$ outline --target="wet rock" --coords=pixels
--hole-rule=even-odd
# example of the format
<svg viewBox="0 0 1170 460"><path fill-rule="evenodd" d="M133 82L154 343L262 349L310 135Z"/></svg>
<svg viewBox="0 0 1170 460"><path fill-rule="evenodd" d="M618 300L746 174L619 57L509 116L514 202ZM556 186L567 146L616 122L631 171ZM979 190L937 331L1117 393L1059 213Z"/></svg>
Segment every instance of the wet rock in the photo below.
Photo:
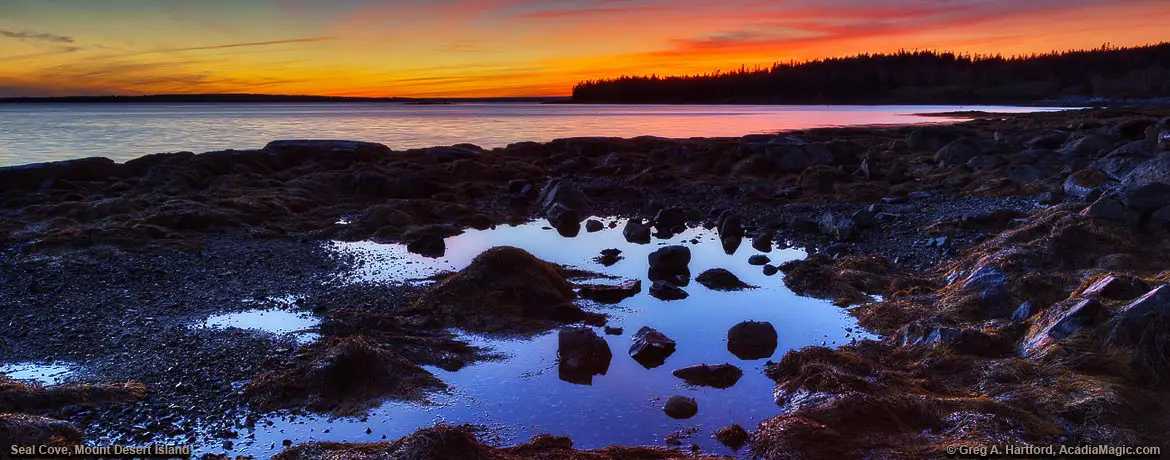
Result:
<svg viewBox="0 0 1170 460"><path fill-rule="evenodd" d="M421 398L422 390L440 388L444 385L429 372L392 350L384 348L358 335L315 344L307 354L313 359L299 361L290 367L266 372L255 378L245 389L245 394L263 410L304 407L315 412L330 412L336 415L350 415L359 414L381 402L385 397L406 398Z"/></svg>
<svg viewBox="0 0 1170 460"><path fill-rule="evenodd" d="M764 265L762 271L765 276L770 276L774 275L779 272L779 267L769 264Z"/></svg>
<svg viewBox="0 0 1170 460"><path fill-rule="evenodd" d="M689 263L691 259L691 252L688 247L679 245L673 245L661 248L649 254L648 259L650 278L654 280L666 279L680 276L689 278Z"/></svg>
<svg viewBox="0 0 1170 460"><path fill-rule="evenodd" d="M1064 201L1064 195L1062 190L1051 191L1042 193L1038 198L1038 202L1043 205L1051 205L1058 204Z"/></svg>
<svg viewBox="0 0 1170 460"><path fill-rule="evenodd" d="M658 280L653 282L649 290L650 295L661 300L668 301L686 299L689 295L683 289L669 282L662 280Z"/></svg>
<svg viewBox="0 0 1170 460"><path fill-rule="evenodd" d="M728 350L741 359L748 360L769 358L773 355L778 344L778 336L775 329L769 322L751 321L745 321L733 326L728 333Z"/></svg>
<svg viewBox="0 0 1170 460"><path fill-rule="evenodd" d="M605 339L599 336L591 328L572 327L559 330L558 335L558 368L560 380L578 384L591 385L594 375L605 375L612 360L612 353Z"/></svg>
<svg viewBox="0 0 1170 460"><path fill-rule="evenodd" d="M612 266L622 259L621 250L613 248L601 250L600 256L594 259L597 262L605 266Z"/></svg>
<svg viewBox="0 0 1170 460"><path fill-rule="evenodd" d="M715 268L703 272L695 278L696 282L710 289L720 291L735 291L747 289L755 287L744 282L728 270L720 268Z"/></svg>
<svg viewBox="0 0 1170 460"><path fill-rule="evenodd" d="M685 210L678 208L664 208L657 213L652 221L653 225L660 237L667 238L677 233L676 230L680 228L685 228L688 216Z"/></svg>
<svg viewBox="0 0 1170 460"><path fill-rule="evenodd" d="M1074 297L1052 306L1043 312L1031 326L1022 345L1022 354L1028 357L1047 348L1056 342L1063 340L1081 331L1095 326L1102 323L1107 313L1103 305L1094 299L1086 299Z"/></svg>
<svg viewBox="0 0 1170 460"><path fill-rule="evenodd" d="M1000 318L1007 317L1012 311L1012 298L1007 286L1007 277L1003 272L990 265L983 265L978 267L962 281L961 290L975 296L978 300L981 311L986 318Z"/></svg>
<svg viewBox="0 0 1170 460"><path fill-rule="evenodd" d="M687 419L692 417L697 414L698 408L697 402L693 398L681 396L673 396L668 399L663 408L664 411L669 417L677 419Z"/></svg>
<svg viewBox="0 0 1170 460"><path fill-rule="evenodd" d="M1063 155L1086 156L1095 156L1102 150L1112 147L1113 143L1113 139L1105 136L1091 133L1082 133L1071 137L1057 152Z"/></svg>
<svg viewBox="0 0 1170 460"><path fill-rule="evenodd" d="M557 179L549 181L541 190L538 199L541 211L553 227L560 229L571 229L570 226L575 226L579 229L580 223L589 212L591 205L590 201L583 192L564 181Z"/></svg>
<svg viewBox="0 0 1170 460"><path fill-rule="evenodd" d="M624 329L620 327L614 327L606 326L604 329L606 335L612 335L619 336L624 333Z"/></svg>
<svg viewBox="0 0 1170 460"><path fill-rule="evenodd" d="M1142 158L1123 156L1109 156L1097 160L1090 164L1088 168L1102 171L1112 179L1117 180L1121 180L1131 171L1147 159Z"/></svg>
<svg viewBox="0 0 1170 460"><path fill-rule="evenodd" d="M1131 209L1140 213L1146 213L1154 211L1164 206L1170 205L1170 184L1161 182L1154 182L1146 184L1140 185L1123 189L1118 193L1122 204Z"/></svg>
<svg viewBox="0 0 1170 460"><path fill-rule="evenodd" d="M935 156L935 161L941 166L955 166L965 164L972 159L984 153L985 149L981 142L973 138L961 138L947 144L938 151Z"/></svg>
<svg viewBox="0 0 1170 460"><path fill-rule="evenodd" d="M708 386L721 389L728 388L736 384L743 374L739 367L729 364L710 365L704 364L691 366L674 370L672 374L689 384L699 386Z"/></svg>
<svg viewBox="0 0 1170 460"><path fill-rule="evenodd" d="M1143 162L1128 173L1122 181L1119 187L1119 192L1123 193L1127 190L1136 188L1155 183L1170 183L1170 155L1159 155L1153 159Z"/></svg>
<svg viewBox="0 0 1170 460"><path fill-rule="evenodd" d="M1103 277L1079 293L1079 296L1087 298L1100 298L1112 300L1130 300L1142 295L1150 290L1150 286L1140 279L1125 275L1117 275L1111 274Z"/></svg>
<svg viewBox="0 0 1170 460"><path fill-rule="evenodd" d="M1088 201L1093 201L1103 193L1106 189L1111 187L1115 183L1104 173L1097 170L1081 170L1070 175L1065 181L1063 187L1064 194L1068 196Z"/></svg>
<svg viewBox="0 0 1170 460"><path fill-rule="evenodd" d="M746 232L742 223L742 218L728 210L720 216L718 220L718 233L721 239L736 238L740 238L744 237Z"/></svg>
<svg viewBox="0 0 1170 460"><path fill-rule="evenodd" d="M578 294L580 297L601 303L612 304L618 303L641 292L641 280L629 280L617 285L584 285L579 289Z"/></svg>
<svg viewBox="0 0 1170 460"><path fill-rule="evenodd" d="M769 263L770 259L768 256L760 254L749 256L748 261L749 265L761 266Z"/></svg>
<svg viewBox="0 0 1170 460"><path fill-rule="evenodd" d="M714 438L725 446L736 452L748 443L749 438L748 434L740 425L736 424L720 429L714 433Z"/></svg>
<svg viewBox="0 0 1170 460"><path fill-rule="evenodd" d="M603 315L586 312L572 303L576 296L572 285L566 280L561 267L539 259L519 248L502 246L489 249L474 258L466 268L429 286L402 312L405 317L415 316L431 318L448 327L459 327L471 331L490 332L547 327L551 324L569 323L581 321L598 324L604 321Z"/></svg>
<svg viewBox="0 0 1170 460"><path fill-rule="evenodd" d="M627 242L638 244L648 244L651 240L651 226L647 224L641 219L629 219L623 229L623 236Z"/></svg>
<svg viewBox="0 0 1170 460"><path fill-rule="evenodd" d="M603 223L595 219L589 219L586 223L585 228L587 232L592 233L600 231L605 228Z"/></svg>
<svg viewBox="0 0 1170 460"><path fill-rule="evenodd" d="M72 452L72 446L82 442L83 436L81 432L69 422L33 415L23 414L5 413L0 415L0 447L6 455L13 453L13 446L27 447L32 446L67 446Z"/></svg>
<svg viewBox="0 0 1170 460"><path fill-rule="evenodd" d="M765 155L769 162L777 169L784 172L798 172L817 165L830 164L834 158L828 146L823 143L807 143L797 138L786 136L778 136L768 142L765 148Z"/></svg>
<svg viewBox="0 0 1170 460"><path fill-rule="evenodd" d="M1038 308L1034 302L1026 301L1019 306L1013 313L1011 317L1012 321L1018 323L1026 321L1038 312Z"/></svg>
<svg viewBox="0 0 1170 460"><path fill-rule="evenodd" d="M856 230L856 224L852 219L842 216L837 216L831 213L827 213L822 215L819 221L819 230L824 234L829 236L836 241L844 241L852 239Z"/></svg>
<svg viewBox="0 0 1170 460"><path fill-rule="evenodd" d="M751 247L761 252L769 252L773 249L772 242L774 235L772 231L763 231L752 238Z"/></svg>
<svg viewBox="0 0 1170 460"><path fill-rule="evenodd" d="M733 255L738 249L742 244L744 238L738 237L730 237L726 238L721 238L721 245L724 251L728 255Z"/></svg>
<svg viewBox="0 0 1170 460"><path fill-rule="evenodd" d="M441 236L433 234L427 234L421 236L407 244L407 248L409 252L421 255L430 258L439 258L444 256L445 252L445 244L444 240Z"/></svg>
<svg viewBox="0 0 1170 460"><path fill-rule="evenodd" d="M958 353L980 355L994 355L1006 351L1005 347L1001 346L989 335L979 330L967 328L946 327L921 328L911 324L900 331L903 345L928 345L937 344L949 347Z"/></svg>
<svg viewBox="0 0 1170 460"><path fill-rule="evenodd" d="M665 361L676 349L676 342L653 328L643 326L632 336L633 342L629 350L629 355L646 368L654 368L662 365Z"/></svg>
<svg viewBox="0 0 1170 460"><path fill-rule="evenodd" d="M1113 196L1104 196L1097 200L1091 205L1082 211L1081 215L1088 217L1106 219L1122 223L1135 228L1141 222L1141 214L1133 210L1128 208Z"/></svg>
<svg viewBox="0 0 1170 460"><path fill-rule="evenodd" d="M1001 164L1000 160L996 157L992 155L980 155L970 159L970 160L965 163L974 170L977 171L981 171L993 169L999 167Z"/></svg>

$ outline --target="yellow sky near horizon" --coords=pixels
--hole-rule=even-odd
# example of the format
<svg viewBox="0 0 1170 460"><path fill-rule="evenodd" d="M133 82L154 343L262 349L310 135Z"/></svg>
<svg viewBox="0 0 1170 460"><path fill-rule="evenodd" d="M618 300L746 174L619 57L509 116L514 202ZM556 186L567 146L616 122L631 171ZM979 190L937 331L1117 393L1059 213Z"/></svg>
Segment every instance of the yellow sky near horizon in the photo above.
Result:
<svg viewBox="0 0 1170 460"><path fill-rule="evenodd" d="M904 49L935 49L974 53L1015 54L1100 47L1105 41L1121 47L1169 41L1170 0L1084 0L1075 2L1046 0L892 0L884 1L740 0L717 3L691 0L413 0L395 1L357 0L102 0L5 0L0 3L0 96L29 96L188 93L251 93L426 97L565 96L579 80L634 74L689 74L797 60Z"/></svg>

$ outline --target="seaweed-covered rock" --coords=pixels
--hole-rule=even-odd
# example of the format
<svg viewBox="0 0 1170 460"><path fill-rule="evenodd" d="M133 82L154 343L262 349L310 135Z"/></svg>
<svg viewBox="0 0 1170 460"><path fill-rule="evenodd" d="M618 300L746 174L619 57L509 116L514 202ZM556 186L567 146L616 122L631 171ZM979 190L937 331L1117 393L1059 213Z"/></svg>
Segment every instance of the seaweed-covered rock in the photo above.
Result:
<svg viewBox="0 0 1170 460"><path fill-rule="evenodd" d="M25 448L34 448L33 452L23 452L23 454L38 454L35 446L68 446L71 452L73 445L82 443L83 435L78 429L68 422L34 415L7 413L0 413L0 447L6 456L14 453L14 447Z"/></svg>
<svg viewBox="0 0 1170 460"><path fill-rule="evenodd" d="M725 269L720 268L716 268L705 271L696 277L695 281L710 289L721 291L736 291L755 287L748 284L739 279L736 275Z"/></svg>
<svg viewBox="0 0 1170 460"><path fill-rule="evenodd" d="M722 428L714 433L713 437L723 445L733 450L738 450L747 444L749 437L747 431L738 424L735 424L730 426Z"/></svg>
<svg viewBox="0 0 1170 460"><path fill-rule="evenodd" d="M601 303L612 304L618 303L641 292L641 280L636 279L634 280L629 280L617 285L601 285L593 284L581 286L578 292L580 297Z"/></svg>
<svg viewBox="0 0 1170 460"><path fill-rule="evenodd" d="M677 369L672 372L672 375L681 379L692 385L704 386L708 386L721 389L733 386L743 375L742 370L735 366L730 364L723 364L713 365L701 364Z"/></svg>

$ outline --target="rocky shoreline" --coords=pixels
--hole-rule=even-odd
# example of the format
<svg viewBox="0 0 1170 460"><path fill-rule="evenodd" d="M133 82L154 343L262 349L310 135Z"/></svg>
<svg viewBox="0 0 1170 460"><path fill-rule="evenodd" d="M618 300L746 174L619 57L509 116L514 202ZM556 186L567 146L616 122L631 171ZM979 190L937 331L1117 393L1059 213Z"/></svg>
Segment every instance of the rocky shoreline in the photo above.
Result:
<svg viewBox="0 0 1170 460"><path fill-rule="evenodd" d="M820 129L719 139L578 138L484 150L470 144L401 151L363 142L278 141L261 150L150 155L121 164L98 158L0 169L0 362L69 360L88 364L83 383L47 387L0 379L0 445L40 443L192 441L211 434L229 445L270 409L354 415L384 399L417 399L444 384L419 366L455 369L493 356L446 332L452 327L518 336L574 323L603 324L606 319L574 306L587 274L508 251L495 252L429 286L344 286L327 283L329 276L354 262L323 251L319 243L333 240L402 242L419 254L443 254L444 239L464 231L542 218L567 237L589 230L593 214L631 218L623 232L631 242L701 224L717 230L725 245L808 247L810 258L773 267L796 293L835 301L883 339L791 351L767 370L784 414L749 428L748 453L769 458L944 457L946 445L995 443L1150 445L1168 447L1164 383L1170 376L1170 298L1164 294L1170 250L1170 110L1153 108L994 115L954 125ZM365 445L317 443L292 447L281 458L372 457L416 458L542 458L573 453L571 440L546 436L505 450L482 445L468 428L439 426L393 442ZM306 347L228 331L191 331L193 319L224 311L244 298L266 303L292 290L299 292L294 308L322 315L321 341ZM656 448L611 448L579 454L584 458L682 458L690 453Z"/></svg>

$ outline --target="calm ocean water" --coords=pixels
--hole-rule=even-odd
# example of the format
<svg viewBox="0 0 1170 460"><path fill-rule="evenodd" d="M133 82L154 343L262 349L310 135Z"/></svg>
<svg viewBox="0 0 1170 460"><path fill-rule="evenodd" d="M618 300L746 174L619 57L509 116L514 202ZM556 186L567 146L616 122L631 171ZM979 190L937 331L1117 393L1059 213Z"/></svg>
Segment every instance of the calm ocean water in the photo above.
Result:
<svg viewBox="0 0 1170 460"><path fill-rule="evenodd" d="M0 104L0 166L96 156L122 161L153 153L184 151L202 152L229 149L256 149L275 139L343 139L382 142L395 150L470 142L489 149L520 141L543 141L572 136L612 136L629 137L645 135L668 137L728 136L816 127L877 124L898 124L953 121L945 118L918 117L911 114L971 110L1022 112L1054 109L1027 107L944 106L788 106L562 105L479 103L422 106L391 103L326 104Z"/></svg>

